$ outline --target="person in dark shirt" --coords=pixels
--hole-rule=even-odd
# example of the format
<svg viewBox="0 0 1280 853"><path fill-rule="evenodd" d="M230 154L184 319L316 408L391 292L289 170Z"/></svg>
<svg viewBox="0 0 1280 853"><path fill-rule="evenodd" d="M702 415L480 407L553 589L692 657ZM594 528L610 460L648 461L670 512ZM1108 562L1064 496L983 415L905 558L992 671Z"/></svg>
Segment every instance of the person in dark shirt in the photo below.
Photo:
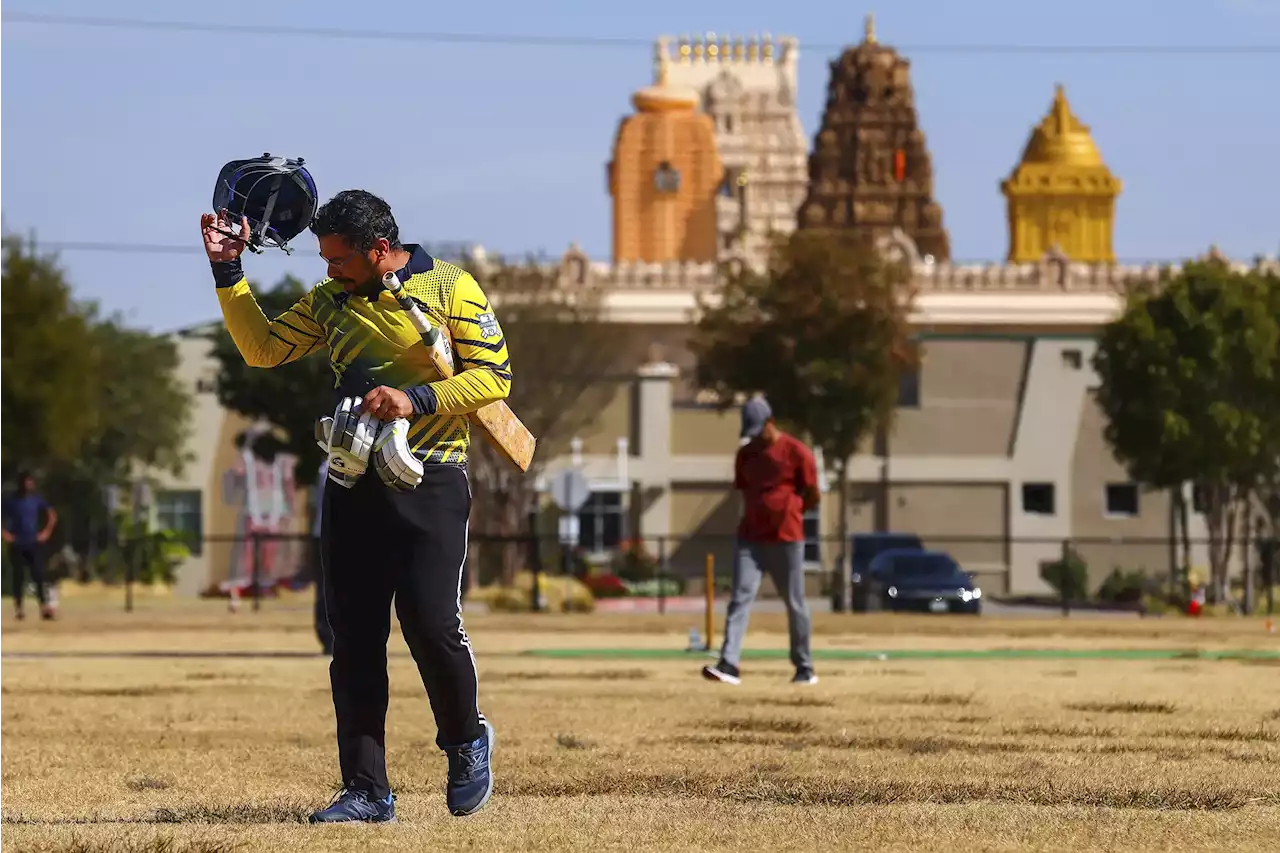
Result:
<svg viewBox="0 0 1280 853"><path fill-rule="evenodd" d="M787 609L791 660L795 668L794 684L816 684L810 649L811 622L805 595L803 563L804 534L803 515L820 501L815 456L804 443L778 428L767 400L758 396L747 401L742 408L742 440L735 461L735 488L742 493L745 508L738 528L732 592L725 625L725 636L718 663L702 668L705 678L729 684L740 684L740 657L751 608L765 573L771 577Z"/></svg>
<svg viewBox="0 0 1280 853"><path fill-rule="evenodd" d="M16 491L3 500L3 541L9 545L12 573L12 588L17 618L22 619L25 615L23 605L28 574L34 584L43 619L54 619L54 610L49 601L44 564L44 546L50 539L58 521L57 513L37 491L35 476L28 472L18 474Z"/></svg>

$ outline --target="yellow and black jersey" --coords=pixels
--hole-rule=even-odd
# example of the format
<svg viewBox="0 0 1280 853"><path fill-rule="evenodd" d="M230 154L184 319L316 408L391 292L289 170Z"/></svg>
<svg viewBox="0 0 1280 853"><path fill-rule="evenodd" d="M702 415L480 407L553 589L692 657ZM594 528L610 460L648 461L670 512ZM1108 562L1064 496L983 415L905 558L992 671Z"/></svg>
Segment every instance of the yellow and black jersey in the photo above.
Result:
<svg viewBox="0 0 1280 853"><path fill-rule="evenodd" d="M214 264L218 296L227 329L248 365L275 368L327 347L335 378L336 396L361 396L381 384L407 391L418 413L410 419L410 444L418 458L430 463L461 463L467 460L470 436L467 414L508 396L512 375L504 336L493 309L475 278L461 268L431 257L420 245L406 244L412 259L396 274L429 319L451 337L456 375L441 379L407 313L384 288L369 297L351 294L329 278L319 284L275 320L266 319L237 264Z"/></svg>

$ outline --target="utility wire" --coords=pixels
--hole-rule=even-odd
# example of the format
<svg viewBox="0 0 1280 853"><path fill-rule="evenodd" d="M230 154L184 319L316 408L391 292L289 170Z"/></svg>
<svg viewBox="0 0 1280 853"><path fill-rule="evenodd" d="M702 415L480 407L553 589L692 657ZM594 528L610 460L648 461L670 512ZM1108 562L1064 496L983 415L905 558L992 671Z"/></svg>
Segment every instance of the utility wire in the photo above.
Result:
<svg viewBox="0 0 1280 853"><path fill-rule="evenodd" d="M35 240L32 245L37 250L76 252L101 252L139 255L162 254L204 254L204 249L198 241L192 245L115 242L77 241L53 241ZM1117 264L1132 265L1178 263L1184 259L1152 258L1134 258L1117 258ZM438 257L443 253L457 252L459 246L466 248L476 244L470 243L450 243L426 245L428 252ZM981 258L953 259L950 263L955 266L990 263L991 259ZM546 261L555 261L559 258L544 254L540 256ZM489 253L495 256L499 253Z"/></svg>
<svg viewBox="0 0 1280 853"><path fill-rule="evenodd" d="M438 31L380 30L239 23L235 25L236 36L256 35L317 39L367 40L478 45L497 45L543 47L652 48L655 40L632 37L621 37L448 32ZM1219 56L1280 55L1280 44L1247 44L1225 45L1199 44L1146 45L1136 44L1061 44L1057 45L1011 44L937 44L893 44L900 53L916 55L927 54L980 55L1009 54L1085 54L1186 56L1195 54ZM5 23L32 24L51 26L203 33L226 35L230 27L224 24L163 20L51 15L31 12L4 10L0 18ZM853 44L800 43L802 49L826 52L841 52Z"/></svg>

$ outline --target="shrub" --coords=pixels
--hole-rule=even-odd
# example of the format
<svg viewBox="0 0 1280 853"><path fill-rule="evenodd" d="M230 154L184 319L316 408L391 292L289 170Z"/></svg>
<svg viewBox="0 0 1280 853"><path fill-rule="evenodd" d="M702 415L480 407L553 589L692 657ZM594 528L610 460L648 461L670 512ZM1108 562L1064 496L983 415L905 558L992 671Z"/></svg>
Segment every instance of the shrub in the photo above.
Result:
<svg viewBox="0 0 1280 853"><path fill-rule="evenodd" d="M595 599L588 587L576 578L541 574L539 578L539 589L547 611L554 612L592 612L595 606ZM474 589L468 593L468 599L487 604L491 610L502 612L529 612L532 608L533 574L523 570L515 575L513 586L507 587L493 585Z"/></svg>
<svg viewBox="0 0 1280 853"><path fill-rule="evenodd" d="M613 574L626 581L643 581L658 577L660 565L656 557L649 553L641 540L626 540L620 544L612 565Z"/></svg>
<svg viewBox="0 0 1280 853"><path fill-rule="evenodd" d="M1115 567L1111 573L1103 582L1098 590L1097 597L1100 601L1121 604L1132 604L1143 600L1146 595L1159 592L1158 583L1142 569L1130 570Z"/></svg>
<svg viewBox="0 0 1280 853"><path fill-rule="evenodd" d="M1088 586L1088 565L1073 548L1068 547L1064 558L1041 564L1040 576L1060 597L1072 601L1079 601L1086 595Z"/></svg>
<svg viewBox="0 0 1280 853"><path fill-rule="evenodd" d="M683 579L675 577L665 577L663 578L629 583L631 595L647 597L674 597L684 594L684 584Z"/></svg>
<svg viewBox="0 0 1280 853"><path fill-rule="evenodd" d="M625 597L633 592L622 579L612 573L590 574L583 581L595 598L610 598Z"/></svg>

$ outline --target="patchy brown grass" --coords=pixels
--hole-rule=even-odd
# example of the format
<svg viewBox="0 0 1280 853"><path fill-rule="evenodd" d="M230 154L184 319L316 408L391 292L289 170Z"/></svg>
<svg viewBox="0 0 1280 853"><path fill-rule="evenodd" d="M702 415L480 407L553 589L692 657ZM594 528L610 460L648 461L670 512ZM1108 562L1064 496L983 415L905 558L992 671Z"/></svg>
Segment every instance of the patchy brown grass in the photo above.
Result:
<svg viewBox="0 0 1280 853"><path fill-rule="evenodd" d="M1099 713L1116 714L1173 714L1176 710L1176 705L1170 702L1133 701L1120 702L1073 702L1067 703L1064 707L1070 710Z"/></svg>
<svg viewBox="0 0 1280 853"><path fill-rule="evenodd" d="M259 851L473 849L489 851L722 850L1266 850L1280 834L1280 711L1244 661L1071 661L913 661L819 663L820 684L794 687L786 660L750 661L740 688L705 682L697 673L704 659L617 661L521 658L521 649L553 646L684 647L687 618L513 615L468 620L481 671L482 707L498 728L496 797L485 811L464 821L450 817L443 806L444 765L424 690L398 636L392 644L388 760L401 823L392 827L310 827L306 813L328 801L337 783L326 659L296 654L311 647L308 601L292 611L272 602L259 614L147 602L132 616L72 608L58 624L4 622L4 651L196 650L289 651L292 657L6 659L3 664L3 808L0 818L5 850L47 853L221 853ZM1088 621L984 619L950 623L959 643L1074 647L1164 644L1177 648L1248 647L1246 636L1214 625L1197 633L1170 619L1167 624L1100 627ZM821 619L814 647L920 648L945 644L939 622ZM785 646L784 622L761 613L748 640L753 647Z"/></svg>

